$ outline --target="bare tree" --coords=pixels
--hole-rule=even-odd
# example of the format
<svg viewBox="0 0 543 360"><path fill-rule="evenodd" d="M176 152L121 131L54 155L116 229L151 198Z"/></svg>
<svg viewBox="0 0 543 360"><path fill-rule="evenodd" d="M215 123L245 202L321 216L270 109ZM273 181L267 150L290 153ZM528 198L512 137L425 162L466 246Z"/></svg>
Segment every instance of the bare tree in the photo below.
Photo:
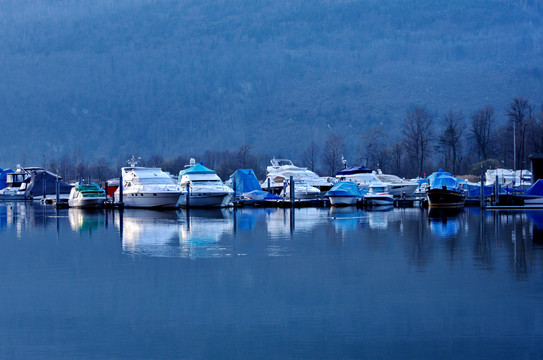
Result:
<svg viewBox="0 0 543 360"><path fill-rule="evenodd" d="M446 165L449 166L451 161L453 174L456 174L458 154L460 146L460 140L463 132L464 124L464 116L462 112L455 113L450 109L444 120L444 128L442 133L439 138L438 143L442 152L445 154L446 160Z"/></svg>
<svg viewBox="0 0 543 360"><path fill-rule="evenodd" d="M494 114L494 108L490 105L488 105L483 108L476 110L471 117L471 123L470 134L476 146L480 161L485 160L489 157L489 152L493 138L494 132L493 128L495 123Z"/></svg>
<svg viewBox="0 0 543 360"><path fill-rule="evenodd" d="M514 160L515 162L514 168L516 169L517 165L522 167L525 160L524 147L524 143L526 127L533 114L534 107L529 102L526 98L515 97L506 109L507 116L513 127L513 133L515 142L514 149L516 156Z"/></svg>
<svg viewBox="0 0 543 360"><path fill-rule="evenodd" d="M383 161L386 156L387 149L386 142L387 134L378 128L370 128L362 137L362 143L359 149L359 156L361 160L365 160L365 165L371 168L378 168L384 165Z"/></svg>
<svg viewBox="0 0 543 360"><path fill-rule="evenodd" d="M527 134L527 141L528 149L527 154L534 153L543 153L543 103L541 106L541 112L536 116L532 116L529 122Z"/></svg>
<svg viewBox="0 0 543 360"><path fill-rule="evenodd" d="M250 151L252 147L251 145L247 144L243 145L241 145L237 152L237 156L239 164L242 168L247 168L251 159L251 156Z"/></svg>
<svg viewBox="0 0 543 360"><path fill-rule="evenodd" d="M417 172L417 176L421 176L424 172L424 168L428 150L433 133L433 116L423 108L417 108L412 111L408 110L403 125L404 141L407 151L411 156L415 162L415 168Z"/></svg>
<svg viewBox="0 0 543 360"><path fill-rule="evenodd" d="M312 140L307 149L303 152L302 157L303 165L312 171L315 171L317 159L319 151L319 147L316 141Z"/></svg>
<svg viewBox="0 0 543 360"><path fill-rule="evenodd" d="M323 163L325 168L330 175L334 176L341 167L341 157L345 151L345 146L343 140L341 136L336 134L332 134L326 141L324 145L323 154Z"/></svg>

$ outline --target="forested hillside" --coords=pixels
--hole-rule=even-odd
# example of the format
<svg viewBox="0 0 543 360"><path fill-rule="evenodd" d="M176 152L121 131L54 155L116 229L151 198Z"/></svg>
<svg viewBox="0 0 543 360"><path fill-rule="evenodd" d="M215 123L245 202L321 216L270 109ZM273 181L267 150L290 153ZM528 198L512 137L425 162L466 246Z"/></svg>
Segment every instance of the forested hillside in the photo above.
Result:
<svg viewBox="0 0 543 360"><path fill-rule="evenodd" d="M330 134L342 135L347 146L347 155L354 159L361 136L370 128L381 128L392 138L399 136L407 109L425 107L439 119L451 109L469 114L487 104L495 106L498 119L505 119L505 107L517 95L540 105L543 100L543 5L538 1L454 1L422 0L314 1L211 0L207 1L79 0L34 1L4 0L0 4L0 119L3 137L0 167L13 166L17 163L40 164L45 160L77 153L90 160L104 156L117 162L121 154L173 156L215 150L235 149L244 144L261 153L298 159L311 142L323 143Z"/></svg>

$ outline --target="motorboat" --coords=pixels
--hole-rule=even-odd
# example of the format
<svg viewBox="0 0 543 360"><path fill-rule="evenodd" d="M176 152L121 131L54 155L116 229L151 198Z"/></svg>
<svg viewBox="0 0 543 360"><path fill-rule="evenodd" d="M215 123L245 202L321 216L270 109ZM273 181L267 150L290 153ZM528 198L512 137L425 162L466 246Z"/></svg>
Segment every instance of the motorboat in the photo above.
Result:
<svg viewBox="0 0 543 360"><path fill-rule="evenodd" d="M87 208L98 207L102 206L106 199L106 195L105 190L95 183L89 184L79 184L74 186L71 190L68 200L68 205L71 207Z"/></svg>
<svg viewBox="0 0 543 360"><path fill-rule="evenodd" d="M322 192L328 191L333 185L334 181L329 178L320 177L314 172L304 167L295 166L291 160L285 159L276 159L274 158L270 161L271 165L267 167L267 175L265 180L261 184L262 189L275 194L279 194L283 189L285 180L290 180L291 175L294 180L299 180L304 182L310 186L317 188Z"/></svg>
<svg viewBox="0 0 543 360"><path fill-rule="evenodd" d="M355 205L362 199L362 195L356 183L349 181L340 181L335 184L325 195L329 197L331 205L336 206L350 206Z"/></svg>
<svg viewBox="0 0 543 360"><path fill-rule="evenodd" d="M409 181L401 178L395 175L389 174L382 174L379 169L376 174L377 178L387 185L387 189L389 193L395 197L412 197L419 186L416 182Z"/></svg>
<svg viewBox="0 0 543 360"><path fill-rule="evenodd" d="M430 208L460 208L464 206L466 196L463 190L462 182L458 179L450 175L450 173L445 172L440 169L440 171L429 176L430 182L429 188L426 193L428 204Z"/></svg>
<svg viewBox="0 0 543 360"><path fill-rule="evenodd" d="M6 173L6 187L0 190L0 199L5 200L27 200L26 191L27 183L24 181L31 178L31 173L34 169L39 170L44 170L41 168L23 168L19 165L17 165L16 172Z"/></svg>
<svg viewBox="0 0 543 360"><path fill-rule="evenodd" d="M312 186L305 182L300 180L294 180L294 195L295 199L314 199L318 197L321 193L320 189L316 188L317 187ZM280 196L286 199L291 199L291 184L289 180L286 185L280 194Z"/></svg>
<svg viewBox="0 0 543 360"><path fill-rule="evenodd" d="M121 203L121 190L122 192L122 202L125 207L152 208L175 208L180 200L186 196L186 191L176 184L173 178L159 168L137 167L137 162L133 157L128 162L129 166L121 168L122 182L122 188L120 187L115 191L114 196L115 203Z"/></svg>
<svg viewBox="0 0 543 360"><path fill-rule="evenodd" d="M371 184L382 184L381 180L369 169L363 166L351 166L339 171L336 175L336 179L339 181L351 181L357 184L359 189L363 195L367 193Z"/></svg>
<svg viewBox="0 0 543 360"><path fill-rule="evenodd" d="M369 186L368 192L364 196L365 201L366 199L366 204L370 206L392 206L394 203L394 198L387 190L387 185L383 183L374 183Z"/></svg>
<svg viewBox="0 0 543 360"><path fill-rule="evenodd" d="M38 167L27 167L23 168L18 165L16 171L11 173L6 173L6 187L0 191L0 200L40 200L48 197L54 197L58 194L61 199L66 200L71 190L72 186L63 181L61 177L42 168Z"/></svg>
<svg viewBox="0 0 543 360"><path fill-rule="evenodd" d="M507 187L527 189L532 185L531 178L532 180L532 173L528 170L516 170L500 168L490 169L485 172L485 185L495 185L496 179L498 180L498 184L503 187Z"/></svg>
<svg viewBox="0 0 543 360"><path fill-rule="evenodd" d="M178 184L182 188L188 190L188 196L181 199L178 205L184 207L225 207L230 206L234 192L231 188L224 184L216 172L206 167L202 164L195 162L195 159L191 158L189 163L184 170L180 171Z"/></svg>

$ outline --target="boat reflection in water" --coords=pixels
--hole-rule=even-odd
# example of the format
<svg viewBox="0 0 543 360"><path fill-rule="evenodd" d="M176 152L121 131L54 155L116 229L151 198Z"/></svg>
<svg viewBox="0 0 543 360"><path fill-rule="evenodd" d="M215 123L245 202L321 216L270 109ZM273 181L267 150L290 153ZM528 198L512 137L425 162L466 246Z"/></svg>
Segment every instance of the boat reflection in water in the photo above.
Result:
<svg viewBox="0 0 543 360"><path fill-rule="evenodd" d="M163 211L143 209L127 209L115 213L115 224L119 231L121 238L123 252L135 255L141 255L161 257L175 257L179 256L178 224L176 211Z"/></svg>
<svg viewBox="0 0 543 360"><path fill-rule="evenodd" d="M369 227L372 229L385 230L388 228L389 222L393 218L395 217L393 213L394 205L384 205L382 206L372 207L368 207L367 211Z"/></svg>
<svg viewBox="0 0 543 360"><path fill-rule="evenodd" d="M358 208L355 206L349 206L345 207L331 207L329 212L331 221L333 223L336 230L346 231L351 230L355 230L359 228L368 224L368 217L366 212L362 209Z"/></svg>
<svg viewBox="0 0 543 360"><path fill-rule="evenodd" d="M431 232L441 238L446 239L451 239L455 238L458 234L460 230L461 226L460 215L463 210L462 208L453 208L449 209L441 208L430 208L428 211L428 219L429 225Z"/></svg>
<svg viewBox="0 0 543 360"><path fill-rule="evenodd" d="M232 234L234 230L233 215L233 210L229 208L216 208L212 209L185 209L176 211L180 221L186 221L178 229L178 233L180 248L180 256L190 258L203 258L220 257L238 255L233 253L232 237L228 237L230 240L223 239L225 234Z"/></svg>
<svg viewBox="0 0 543 360"><path fill-rule="evenodd" d="M104 227L106 220L106 218L103 210L93 209L73 208L68 209L68 215L70 226L73 231L91 231L99 229L100 227Z"/></svg>

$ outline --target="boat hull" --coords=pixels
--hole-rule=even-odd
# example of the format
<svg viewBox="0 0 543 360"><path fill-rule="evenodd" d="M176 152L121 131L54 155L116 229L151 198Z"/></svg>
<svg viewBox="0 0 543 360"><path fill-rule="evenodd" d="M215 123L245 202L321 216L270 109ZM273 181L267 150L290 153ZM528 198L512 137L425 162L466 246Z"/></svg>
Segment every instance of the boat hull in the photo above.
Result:
<svg viewBox="0 0 543 360"><path fill-rule="evenodd" d="M331 196L329 197L331 205L336 206L349 206L356 205L358 201L361 198L354 196Z"/></svg>
<svg viewBox="0 0 543 360"><path fill-rule="evenodd" d="M184 197L186 193L183 192L172 191L168 192L129 192L123 194L123 207L146 208L176 208L180 197ZM115 193L115 200L117 204L120 201L118 193Z"/></svg>
<svg viewBox="0 0 543 360"><path fill-rule="evenodd" d="M426 194L428 201L428 206L434 208L460 208L464 206L465 202L465 197L459 192L451 190L443 189L429 189Z"/></svg>
<svg viewBox="0 0 543 360"><path fill-rule="evenodd" d="M187 207L187 198L188 198L188 207L210 208L225 207L229 206L233 196L233 194L227 193L192 193L189 198L186 196L180 199L178 206Z"/></svg>
<svg viewBox="0 0 543 360"><path fill-rule="evenodd" d="M372 206L389 206L394 204L394 200L392 196L388 195L390 196L366 196L366 201L367 205Z"/></svg>
<svg viewBox="0 0 543 360"><path fill-rule="evenodd" d="M82 197L84 198L70 199L69 198L68 202L69 207L86 208L102 207L100 206L102 206L106 199L105 197L86 197L88 198Z"/></svg>

